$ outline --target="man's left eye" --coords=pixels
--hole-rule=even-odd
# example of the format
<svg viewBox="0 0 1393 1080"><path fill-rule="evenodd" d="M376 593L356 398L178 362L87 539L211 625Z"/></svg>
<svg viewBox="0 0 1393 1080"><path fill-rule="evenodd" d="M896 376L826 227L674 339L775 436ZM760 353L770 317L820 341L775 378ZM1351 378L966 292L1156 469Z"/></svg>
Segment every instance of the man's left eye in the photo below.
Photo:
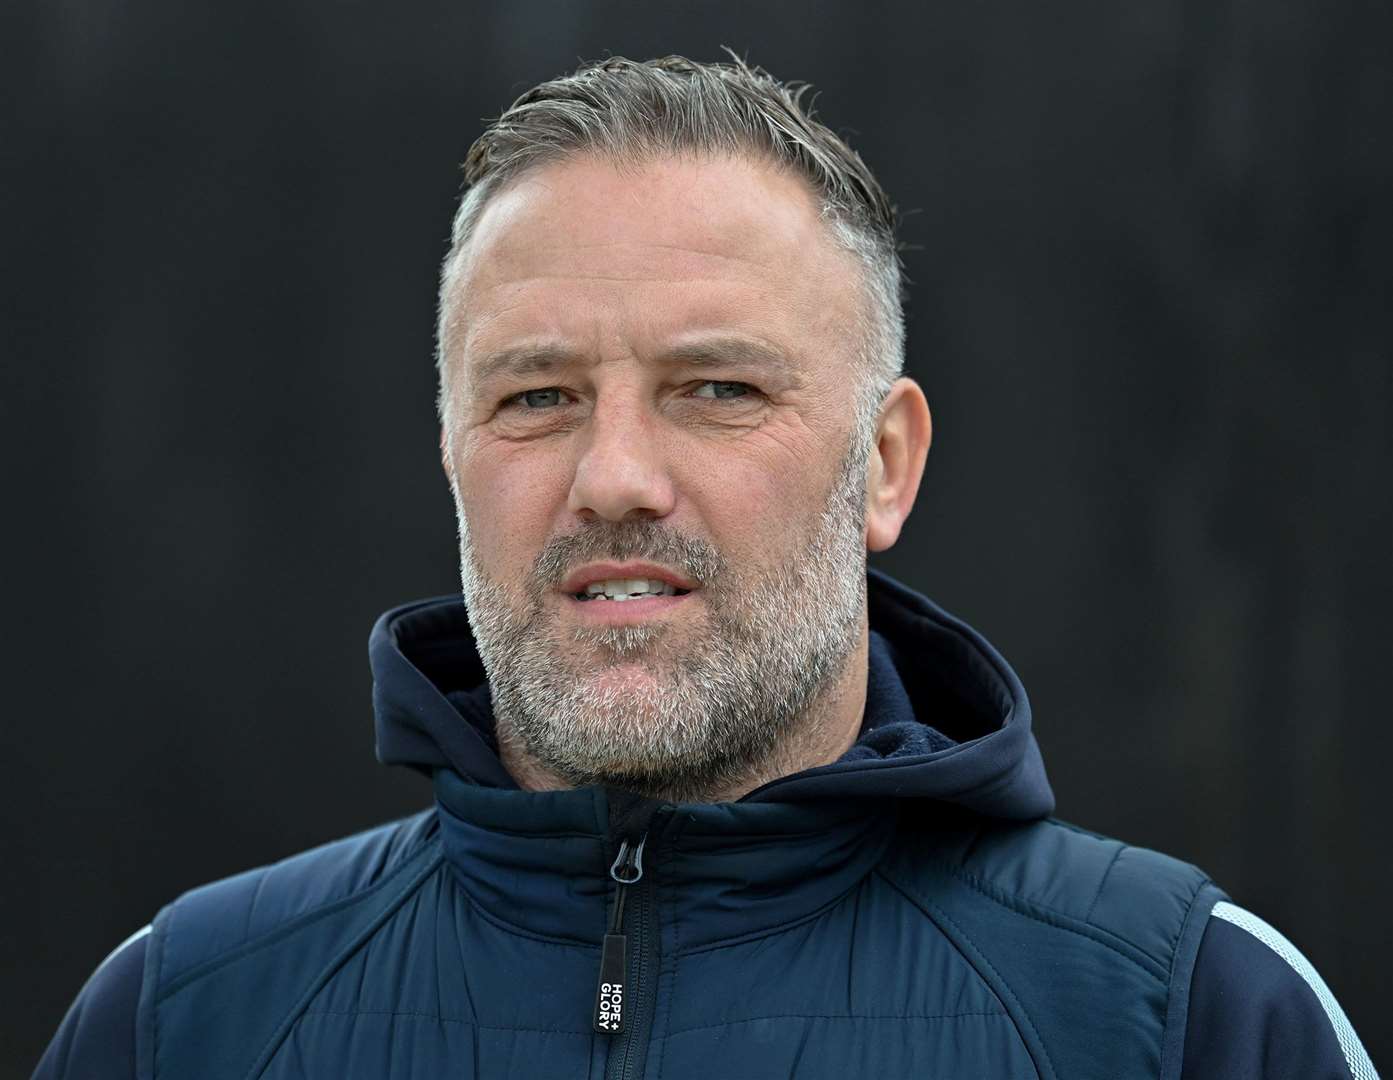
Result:
<svg viewBox="0 0 1393 1080"><path fill-rule="evenodd" d="M726 399L746 396L752 389L749 385L741 382L727 381L708 381L701 384L694 392L694 396L718 399Z"/></svg>
<svg viewBox="0 0 1393 1080"><path fill-rule="evenodd" d="M521 404L530 409L543 409L562 404L561 391L557 388L543 388L525 391L513 397L510 401Z"/></svg>

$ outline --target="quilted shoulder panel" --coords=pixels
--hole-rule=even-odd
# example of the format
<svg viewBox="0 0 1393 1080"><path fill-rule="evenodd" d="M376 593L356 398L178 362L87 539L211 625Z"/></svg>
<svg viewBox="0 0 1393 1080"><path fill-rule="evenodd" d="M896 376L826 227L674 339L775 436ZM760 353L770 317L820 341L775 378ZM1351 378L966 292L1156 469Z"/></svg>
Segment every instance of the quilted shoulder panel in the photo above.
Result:
<svg viewBox="0 0 1393 1080"><path fill-rule="evenodd" d="M205 962L307 915L332 905L373 886L436 834L433 810L296 854L275 864L254 869L191 890L166 907L156 919L156 930L161 932L163 979L172 981Z"/></svg>
<svg viewBox="0 0 1393 1080"><path fill-rule="evenodd" d="M300 854L280 863L195 889L164 908L155 919L149 941L136 1030L137 1071L142 1080L199 1075L206 1080L252 1076L276 1050L294 1022L320 988L439 869L441 858L433 814L423 814Z"/></svg>
<svg viewBox="0 0 1393 1080"><path fill-rule="evenodd" d="M1022 824L989 822L954 814L931 813L907 823L909 841L883 870L959 948L998 995L1025 1035L1041 1075L1081 1080L1091 1077L1172 1077L1178 1074L1177 1033L1183 1033L1190 972L1205 917L1220 893L1197 868L1156 852L1130 846L1051 819Z"/></svg>
<svg viewBox="0 0 1393 1080"><path fill-rule="evenodd" d="M955 822L931 841L935 860L952 868L960 877L1004 902L1037 908L1084 924L1127 943L1167 969L1177 937L1208 877L1201 870L1183 861L1146 848L1129 845L1055 819L1019 824L978 822Z"/></svg>

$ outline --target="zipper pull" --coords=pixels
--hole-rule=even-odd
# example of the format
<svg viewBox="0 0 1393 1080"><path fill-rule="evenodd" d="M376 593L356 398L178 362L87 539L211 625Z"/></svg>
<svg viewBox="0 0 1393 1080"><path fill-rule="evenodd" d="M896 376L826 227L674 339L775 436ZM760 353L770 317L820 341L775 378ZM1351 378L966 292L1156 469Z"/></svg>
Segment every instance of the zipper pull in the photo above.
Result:
<svg viewBox="0 0 1393 1080"><path fill-rule="evenodd" d="M609 926L603 942L600 972L597 987L593 1026L596 1033L615 1034L622 1032L626 998L627 958L627 936L623 931L624 910L628 887L638 882L643 874L642 857L646 839L646 832L635 847L627 839L622 841L617 855L610 869L610 877L618 883Z"/></svg>

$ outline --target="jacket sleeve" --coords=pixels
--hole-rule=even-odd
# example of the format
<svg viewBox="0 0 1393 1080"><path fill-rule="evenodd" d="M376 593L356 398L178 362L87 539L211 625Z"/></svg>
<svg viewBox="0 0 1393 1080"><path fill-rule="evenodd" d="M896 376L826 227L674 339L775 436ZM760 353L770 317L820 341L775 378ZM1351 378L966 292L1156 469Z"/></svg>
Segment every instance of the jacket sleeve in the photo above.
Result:
<svg viewBox="0 0 1393 1080"><path fill-rule="evenodd" d="M135 1033L136 1014L141 988L149 926L119 945L101 964L78 993L38 1065L32 1080L136 1080Z"/></svg>
<svg viewBox="0 0 1393 1080"><path fill-rule="evenodd" d="M1217 903L1202 938L1193 973L1181 1080L1378 1080L1373 1065L1338 1002L1305 957L1275 929L1251 913L1230 903Z"/></svg>

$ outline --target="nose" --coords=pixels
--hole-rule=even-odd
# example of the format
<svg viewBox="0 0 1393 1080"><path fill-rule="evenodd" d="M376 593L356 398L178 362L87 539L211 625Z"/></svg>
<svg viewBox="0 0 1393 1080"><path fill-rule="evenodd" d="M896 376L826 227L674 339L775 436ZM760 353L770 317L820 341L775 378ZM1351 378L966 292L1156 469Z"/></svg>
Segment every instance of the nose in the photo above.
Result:
<svg viewBox="0 0 1393 1080"><path fill-rule="evenodd" d="M595 517L615 522L637 518L661 518L672 511L674 492L662 447L641 407L633 403L612 402L598 407L591 415L569 495L568 508L582 518Z"/></svg>

